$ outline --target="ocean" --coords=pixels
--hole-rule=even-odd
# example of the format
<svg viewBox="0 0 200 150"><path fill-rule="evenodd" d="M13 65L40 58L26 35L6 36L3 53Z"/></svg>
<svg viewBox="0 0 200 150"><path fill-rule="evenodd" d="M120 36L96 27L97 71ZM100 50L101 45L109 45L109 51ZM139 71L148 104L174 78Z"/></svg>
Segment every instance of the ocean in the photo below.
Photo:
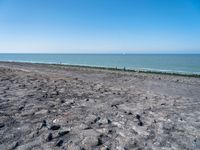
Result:
<svg viewBox="0 0 200 150"><path fill-rule="evenodd" d="M23 62L44 63L63 64L70 65L74 65L93 66L104 67L117 68L121 69L122 68L137 70L153 71L172 72L178 73L199 74L200 74L200 54L0 54L0 61L10 61Z"/></svg>

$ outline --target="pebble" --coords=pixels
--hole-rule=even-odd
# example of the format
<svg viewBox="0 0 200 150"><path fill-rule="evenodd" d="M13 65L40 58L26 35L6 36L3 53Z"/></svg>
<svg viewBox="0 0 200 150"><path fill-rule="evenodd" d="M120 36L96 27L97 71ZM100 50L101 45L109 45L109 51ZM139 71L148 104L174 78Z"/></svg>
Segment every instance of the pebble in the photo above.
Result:
<svg viewBox="0 0 200 150"><path fill-rule="evenodd" d="M109 130L108 133L110 134L114 131L111 130Z"/></svg>
<svg viewBox="0 0 200 150"><path fill-rule="evenodd" d="M140 121L138 124L139 126L143 126L143 122Z"/></svg>
<svg viewBox="0 0 200 150"><path fill-rule="evenodd" d="M89 130L93 128L89 126L85 128L83 129L85 130Z"/></svg>
<svg viewBox="0 0 200 150"><path fill-rule="evenodd" d="M60 129L61 126L59 125L51 125L50 128L50 130L56 130Z"/></svg>
<svg viewBox="0 0 200 150"><path fill-rule="evenodd" d="M48 126L47 125L47 124L46 120L43 120L42 123L41 128L44 127Z"/></svg>
<svg viewBox="0 0 200 150"><path fill-rule="evenodd" d="M112 121L108 119L108 121L107 119L109 125L110 123L111 125Z"/></svg>
<svg viewBox="0 0 200 150"><path fill-rule="evenodd" d="M0 123L0 128L3 128L5 125L6 124Z"/></svg>
<svg viewBox="0 0 200 150"><path fill-rule="evenodd" d="M139 114L137 114L136 117L138 119L139 123L138 124L139 126L143 126L143 122L140 120L141 118Z"/></svg>
<svg viewBox="0 0 200 150"><path fill-rule="evenodd" d="M52 133L49 133L47 137L47 142L51 141L53 138L53 137Z"/></svg>
<svg viewBox="0 0 200 150"><path fill-rule="evenodd" d="M63 140L59 140L56 144L57 148L58 147L62 146L63 142Z"/></svg>
<svg viewBox="0 0 200 150"><path fill-rule="evenodd" d="M69 133L71 131L61 131L57 134L59 134L59 136L63 136Z"/></svg>
<svg viewBox="0 0 200 150"><path fill-rule="evenodd" d="M139 121L140 119L140 115L137 114L136 117Z"/></svg>
<svg viewBox="0 0 200 150"><path fill-rule="evenodd" d="M129 112L128 115L133 115L132 112Z"/></svg>
<svg viewBox="0 0 200 150"><path fill-rule="evenodd" d="M11 147L7 149L9 149L13 150L17 148L19 146L19 142L15 142L9 146Z"/></svg>
<svg viewBox="0 0 200 150"><path fill-rule="evenodd" d="M20 111L25 108L23 107L25 106L21 106L17 109Z"/></svg>
<svg viewBox="0 0 200 150"><path fill-rule="evenodd" d="M98 138L98 141L96 146L99 146L103 144L101 138Z"/></svg>
<svg viewBox="0 0 200 150"><path fill-rule="evenodd" d="M65 103L65 100L61 100L60 102L61 104Z"/></svg>
<svg viewBox="0 0 200 150"><path fill-rule="evenodd" d="M101 119L102 118L98 117L94 120L94 124L95 123Z"/></svg>
<svg viewBox="0 0 200 150"><path fill-rule="evenodd" d="M166 103L161 103L161 105L166 105Z"/></svg>

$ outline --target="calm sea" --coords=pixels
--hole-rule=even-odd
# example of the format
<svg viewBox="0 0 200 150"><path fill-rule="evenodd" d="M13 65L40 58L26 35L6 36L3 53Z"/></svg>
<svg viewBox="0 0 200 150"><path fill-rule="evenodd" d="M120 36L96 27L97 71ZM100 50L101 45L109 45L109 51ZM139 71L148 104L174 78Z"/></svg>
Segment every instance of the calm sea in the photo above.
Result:
<svg viewBox="0 0 200 150"><path fill-rule="evenodd" d="M123 68L141 70L163 71L170 72L192 73L196 74L200 74L200 54L181 54L183 55L177 54L123 54L0 54L0 61L7 61L28 62L51 63L58 63L76 65L96 66L118 68Z"/></svg>

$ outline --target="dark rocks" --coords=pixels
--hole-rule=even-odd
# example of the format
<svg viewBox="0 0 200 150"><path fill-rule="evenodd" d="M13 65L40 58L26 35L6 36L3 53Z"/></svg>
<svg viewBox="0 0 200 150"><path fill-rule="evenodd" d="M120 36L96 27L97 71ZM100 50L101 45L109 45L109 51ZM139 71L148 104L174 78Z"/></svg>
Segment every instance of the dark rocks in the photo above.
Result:
<svg viewBox="0 0 200 150"><path fill-rule="evenodd" d="M49 133L46 140L47 140L47 142L51 141L53 138L53 137L52 133Z"/></svg>
<svg viewBox="0 0 200 150"><path fill-rule="evenodd" d="M17 109L20 111L24 109L24 106L21 106Z"/></svg>
<svg viewBox="0 0 200 150"><path fill-rule="evenodd" d="M128 115L133 115L132 112L129 112Z"/></svg>
<svg viewBox="0 0 200 150"><path fill-rule="evenodd" d="M67 131L61 131L57 134L60 136L63 136L69 133L71 131L65 130Z"/></svg>
<svg viewBox="0 0 200 150"><path fill-rule="evenodd" d="M41 128L44 127L48 126L47 125L47 124L46 120L43 120L42 123Z"/></svg>
<svg viewBox="0 0 200 150"><path fill-rule="evenodd" d="M128 148L124 147L124 150L130 150Z"/></svg>
<svg viewBox="0 0 200 150"><path fill-rule="evenodd" d="M109 125L110 124L113 122L109 119L107 120Z"/></svg>
<svg viewBox="0 0 200 150"><path fill-rule="evenodd" d="M0 123L0 128L3 128L5 125L6 124Z"/></svg>
<svg viewBox="0 0 200 150"><path fill-rule="evenodd" d="M104 92L108 92L108 90L106 89L104 89Z"/></svg>
<svg viewBox="0 0 200 150"><path fill-rule="evenodd" d="M42 97L46 99L48 97L48 93L45 93Z"/></svg>
<svg viewBox="0 0 200 150"><path fill-rule="evenodd" d="M161 105L166 105L166 103L161 103Z"/></svg>
<svg viewBox="0 0 200 150"><path fill-rule="evenodd" d="M56 92L57 97L60 93L59 91L56 91Z"/></svg>
<svg viewBox="0 0 200 150"><path fill-rule="evenodd" d="M85 130L89 130L93 128L90 126L87 127L83 129Z"/></svg>
<svg viewBox="0 0 200 150"><path fill-rule="evenodd" d="M95 118L94 123L95 123L101 119L102 118L99 117Z"/></svg>
<svg viewBox="0 0 200 150"><path fill-rule="evenodd" d="M27 86L24 84L18 86L21 88L25 88Z"/></svg>
<svg viewBox="0 0 200 150"><path fill-rule="evenodd" d="M112 130L108 130L108 134L112 134L114 132Z"/></svg>
<svg viewBox="0 0 200 150"><path fill-rule="evenodd" d="M100 123L97 125L101 126L104 124Z"/></svg>
<svg viewBox="0 0 200 150"><path fill-rule="evenodd" d="M118 109L118 105L120 104L112 104L111 107L114 107Z"/></svg>
<svg viewBox="0 0 200 150"><path fill-rule="evenodd" d="M137 118L139 122L138 123L139 126L143 126L143 121L142 123L141 118L139 114L137 114L136 117Z"/></svg>
<svg viewBox="0 0 200 150"><path fill-rule="evenodd" d="M57 141L56 146L58 147L62 146L63 142L62 138L61 140Z"/></svg>
<svg viewBox="0 0 200 150"><path fill-rule="evenodd" d="M14 146L14 149L18 147L19 146L19 142L16 142Z"/></svg>
<svg viewBox="0 0 200 150"><path fill-rule="evenodd" d="M61 126L59 125L51 125L50 128L50 130L56 130L60 129Z"/></svg>
<svg viewBox="0 0 200 150"><path fill-rule="evenodd" d="M97 142L96 146L100 146L104 144L104 143L108 141L108 136L104 134L100 134L97 140Z"/></svg>
<svg viewBox="0 0 200 150"><path fill-rule="evenodd" d="M141 126L143 126L143 122L139 121L138 125Z"/></svg>
<svg viewBox="0 0 200 150"><path fill-rule="evenodd" d="M96 146L101 146L103 143L100 137L99 136L98 141Z"/></svg>
<svg viewBox="0 0 200 150"><path fill-rule="evenodd" d="M65 100L61 100L60 102L61 104L65 103Z"/></svg>
<svg viewBox="0 0 200 150"><path fill-rule="evenodd" d="M19 142L15 142L11 144L9 149L13 150L17 148L19 146Z"/></svg>
<svg viewBox="0 0 200 150"><path fill-rule="evenodd" d="M140 119L140 115L137 114L136 117L139 121Z"/></svg>

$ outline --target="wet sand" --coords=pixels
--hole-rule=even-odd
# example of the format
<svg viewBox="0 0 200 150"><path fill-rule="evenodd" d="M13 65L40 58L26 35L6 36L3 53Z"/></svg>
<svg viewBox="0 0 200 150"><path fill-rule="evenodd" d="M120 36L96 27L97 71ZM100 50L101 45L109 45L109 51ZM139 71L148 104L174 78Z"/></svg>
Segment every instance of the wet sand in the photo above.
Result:
<svg viewBox="0 0 200 150"><path fill-rule="evenodd" d="M200 78L141 73L117 71L87 68L52 65L40 64L0 62L0 149L39 150L63 149L70 150L144 150L164 150L169 149L192 150L196 150L200 149Z"/></svg>

